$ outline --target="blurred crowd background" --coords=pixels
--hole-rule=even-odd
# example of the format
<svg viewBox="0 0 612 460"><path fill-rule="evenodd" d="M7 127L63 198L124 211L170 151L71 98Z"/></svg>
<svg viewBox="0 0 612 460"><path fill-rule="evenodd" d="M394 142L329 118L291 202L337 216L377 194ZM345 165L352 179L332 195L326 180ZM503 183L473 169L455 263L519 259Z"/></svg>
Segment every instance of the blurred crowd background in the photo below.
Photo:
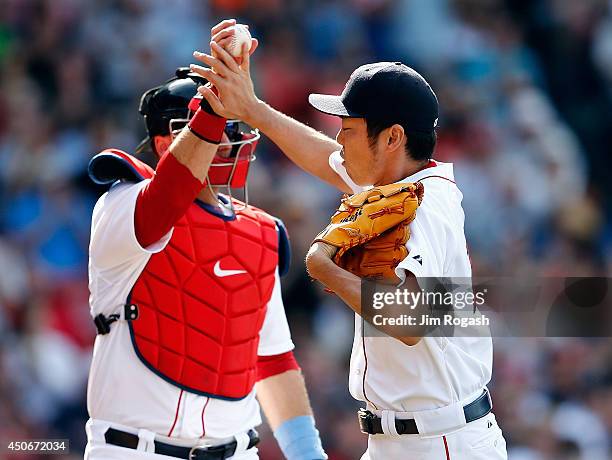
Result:
<svg viewBox="0 0 612 460"><path fill-rule="evenodd" d="M464 193L467 237L475 275L610 276L612 264L611 188L612 136L612 2L601 0L288 0L174 0L0 0L0 439L70 438L72 459L81 457L85 442L86 382L95 331L88 312L87 256L91 210L102 189L94 187L85 174L89 157L110 146L131 152L145 133L137 109L141 92L170 77L176 67L190 63L193 49L207 49L210 27L227 16L249 24L261 44L251 61L257 94L273 106L334 136L339 121L316 113L307 105L308 92L340 92L352 70L363 63L381 60L401 60L424 74L439 96L441 108L436 159L455 162L457 180ZM509 444L510 460L612 459L612 340L606 339L556 338L507 338L495 340L494 377L491 387L497 416ZM331 460L356 460L364 450L366 440L357 428L354 403L346 388L353 319L347 308L308 279L301 261L313 236L324 226L339 198L338 192L295 169L270 142L261 142L251 178L251 201L284 219L292 238L293 267L283 284L286 308L324 442ZM271 434L263 426L262 460L281 458Z"/></svg>

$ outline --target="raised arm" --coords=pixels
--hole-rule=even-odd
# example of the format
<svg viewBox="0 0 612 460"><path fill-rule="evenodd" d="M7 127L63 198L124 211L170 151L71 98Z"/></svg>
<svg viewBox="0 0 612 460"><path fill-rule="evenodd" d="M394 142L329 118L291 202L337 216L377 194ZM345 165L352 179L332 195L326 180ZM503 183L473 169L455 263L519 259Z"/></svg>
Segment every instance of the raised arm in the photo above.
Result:
<svg viewBox="0 0 612 460"><path fill-rule="evenodd" d="M143 247L147 247L161 239L184 214L201 190L213 157L216 151L225 126L224 118L200 108L189 123L174 140L158 164L155 175L147 185L142 188L136 202L135 215L135 231L139 244Z"/></svg>
<svg viewBox="0 0 612 460"><path fill-rule="evenodd" d="M256 97L250 73L250 55L257 42L252 43L250 51L245 44L239 65L235 60L221 45L230 37L232 21L224 21L212 29L211 55L197 52L193 56L211 68L192 66L192 70L200 74L212 82L219 90L219 98L209 90L202 90L203 95L217 112L228 118L240 119L259 129L282 150L287 157L303 170L322 179L342 191L352 193L350 189L329 165L329 157L332 152L341 148L335 140L296 120L280 112Z"/></svg>
<svg viewBox="0 0 612 460"><path fill-rule="evenodd" d="M329 165L329 157L332 152L340 149L340 145L334 140L310 127L280 112L259 99L255 103L249 112L246 122L258 128L279 147L288 158L304 171L316 176L344 192L352 193L345 183Z"/></svg>

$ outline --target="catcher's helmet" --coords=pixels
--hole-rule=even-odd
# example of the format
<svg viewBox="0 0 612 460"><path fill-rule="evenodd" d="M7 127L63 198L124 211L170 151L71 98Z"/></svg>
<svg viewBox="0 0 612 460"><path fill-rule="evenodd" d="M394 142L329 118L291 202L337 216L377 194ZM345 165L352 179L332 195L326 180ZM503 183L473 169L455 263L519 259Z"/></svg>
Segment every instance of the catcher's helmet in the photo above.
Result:
<svg viewBox="0 0 612 460"><path fill-rule="evenodd" d="M147 133L147 137L140 143L136 149L137 154L142 152L149 148L152 137L156 135L170 135L170 121L174 119L183 119L188 117L189 103L197 91L197 87L208 82L198 74L192 73L188 67L181 67L176 70L175 76L171 78L161 85L147 90L141 97L139 108L139 113L143 115Z"/></svg>
<svg viewBox="0 0 612 460"><path fill-rule="evenodd" d="M189 68L184 67L177 69L174 77L168 80L162 85L147 90L141 98L139 112L143 115L148 136L136 148L136 154L142 153L151 147L151 140L154 135L176 135L189 121L199 106L201 97L197 92L198 86L206 84L207 80L195 73L191 72ZM238 120L228 120L224 132L224 137L209 168L207 180L208 185L226 187L231 197L231 188L245 188L245 201L248 200L246 183L250 162L255 159L254 151L260 136L258 130L253 130L244 123Z"/></svg>

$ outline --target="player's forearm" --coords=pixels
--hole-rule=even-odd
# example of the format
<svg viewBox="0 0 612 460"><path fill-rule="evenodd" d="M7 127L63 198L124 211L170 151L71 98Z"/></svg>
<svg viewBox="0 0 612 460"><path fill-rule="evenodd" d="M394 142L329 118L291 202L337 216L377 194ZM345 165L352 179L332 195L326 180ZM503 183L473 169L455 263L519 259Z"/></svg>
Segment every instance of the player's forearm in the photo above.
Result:
<svg viewBox="0 0 612 460"><path fill-rule="evenodd" d="M281 450L287 460L323 460L327 458L322 446L318 430L316 428L303 377L299 370L289 370L264 379L258 382L256 388L258 399Z"/></svg>
<svg viewBox="0 0 612 460"><path fill-rule="evenodd" d="M208 80L218 89L219 93L215 95L201 87L199 90L217 112L233 118L238 118L263 132L270 139L299 167L344 191L350 192L343 180L332 170L328 163L330 154L334 151L340 149L340 145L330 138L274 109L256 97L250 73L250 61L249 52L243 53L240 66L236 63L235 58L217 43L211 43L213 55L197 52L193 54L195 58L210 67L208 68L196 65L191 66L192 70ZM213 42L221 39L213 33Z"/></svg>
<svg viewBox="0 0 612 460"><path fill-rule="evenodd" d="M312 411L310 405L303 377L299 370L291 370L263 379L256 384L257 397L264 413L272 430L274 430L285 421L298 416L307 415L312 415Z"/></svg>
<svg viewBox="0 0 612 460"><path fill-rule="evenodd" d="M203 183L206 178L210 165L219 145L205 141L185 127L174 140L169 148L169 152L182 164L188 168L194 177Z"/></svg>
<svg viewBox="0 0 612 460"><path fill-rule="evenodd" d="M137 240L142 247L147 247L161 239L175 225L177 220L181 218L201 190L210 164L217 146L203 141L189 131L185 129L170 146L168 152L162 156L157 168L156 174L146 186L142 188L137 199L135 211L135 232Z"/></svg>
<svg viewBox="0 0 612 460"><path fill-rule="evenodd" d="M334 263L329 254L325 254L326 246L319 246L315 243L309 252L306 259L306 263L308 271L311 277L319 281L344 301L351 309L374 327L384 333L400 341L404 344L412 346L419 342L423 335L424 331L421 327L408 328L402 336L397 336L393 330L383 325L376 325L371 316L372 309L362 310L362 303L361 294L362 290L361 279L357 276L343 269ZM418 290L418 284L414 287L411 283L407 287ZM416 283L416 279L413 278L406 281ZM395 289L395 286L389 286L389 289ZM386 288L382 284L380 288Z"/></svg>
<svg viewBox="0 0 612 460"><path fill-rule="evenodd" d="M329 157L332 152L342 148L336 141L308 126L278 111L259 99L252 107L246 122L259 129L282 150L285 155L298 166L305 171L316 176L343 191L351 193L345 182L329 167Z"/></svg>
<svg viewBox="0 0 612 460"><path fill-rule="evenodd" d="M306 257L306 265L309 275L320 282L337 295L356 313L361 315L361 279L355 275L341 268L332 261L331 254L324 254L327 246L315 243L309 252Z"/></svg>

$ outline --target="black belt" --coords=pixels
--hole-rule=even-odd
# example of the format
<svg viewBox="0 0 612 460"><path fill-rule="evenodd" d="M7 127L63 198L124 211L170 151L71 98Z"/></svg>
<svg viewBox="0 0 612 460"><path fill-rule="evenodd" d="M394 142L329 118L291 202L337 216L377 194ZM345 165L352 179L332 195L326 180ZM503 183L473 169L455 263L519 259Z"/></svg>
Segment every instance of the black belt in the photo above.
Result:
<svg viewBox="0 0 612 460"><path fill-rule="evenodd" d="M237 441L233 441L225 444L207 447L203 446L185 447L160 442L156 440L154 442L156 454L164 455L189 460L224 460L232 457L235 453L237 446ZM137 449L139 438L137 435L114 429L109 427L104 436L107 443L117 446L133 449ZM249 438L249 442L247 450L255 446L259 443L259 438L256 430L249 430L248 434Z"/></svg>
<svg viewBox="0 0 612 460"><path fill-rule="evenodd" d="M487 390L485 390L481 396L471 403L463 407L463 409L467 423L480 419L492 411L492 404ZM384 434L382 427L381 418L369 411L362 408L358 413L359 424L362 432L368 434ZM395 419L395 425L398 434L402 435L419 433L415 419Z"/></svg>

